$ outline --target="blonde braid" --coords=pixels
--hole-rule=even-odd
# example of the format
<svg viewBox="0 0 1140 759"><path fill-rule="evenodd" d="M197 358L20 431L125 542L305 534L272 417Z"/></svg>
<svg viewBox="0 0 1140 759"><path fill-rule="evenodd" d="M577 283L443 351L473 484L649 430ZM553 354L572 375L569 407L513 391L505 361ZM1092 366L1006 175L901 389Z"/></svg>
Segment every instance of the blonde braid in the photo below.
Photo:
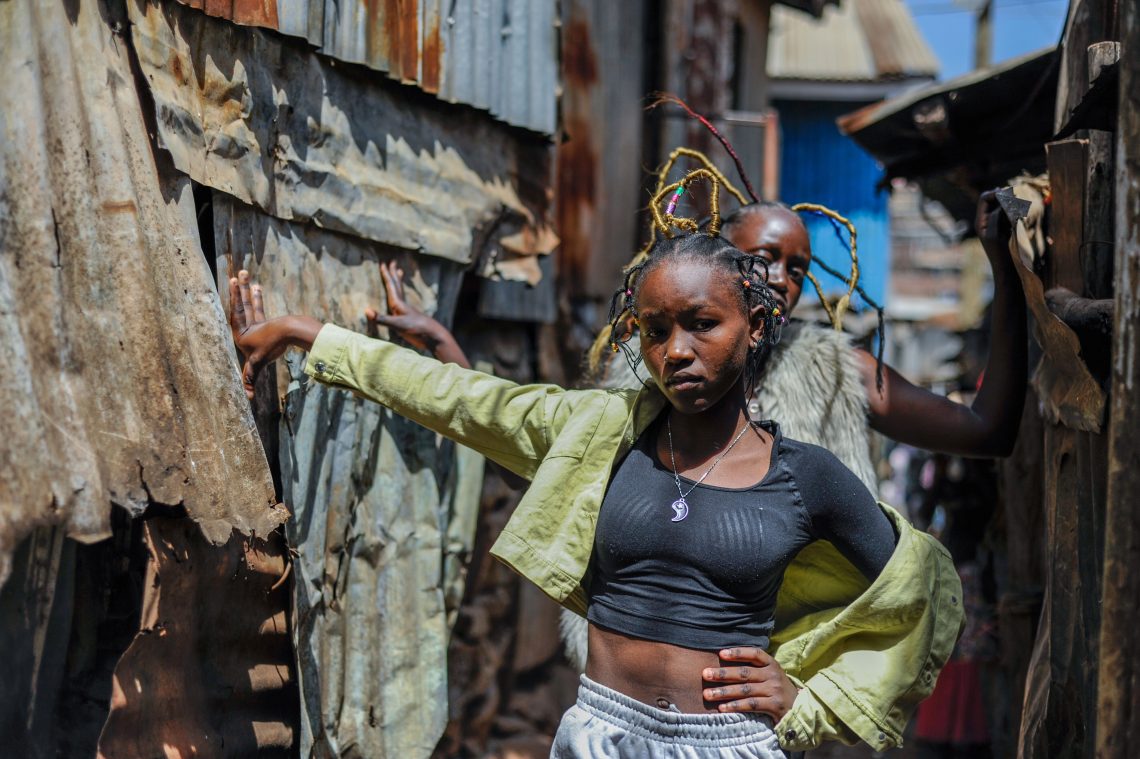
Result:
<svg viewBox="0 0 1140 759"><path fill-rule="evenodd" d="M857 230L850 220L831 209L819 204L811 203L800 203L790 207L793 212L810 212L828 217L843 225L849 232L849 252L851 260L850 276L844 280L848 290L833 307L828 302L820 282L811 272L806 274L814 287L833 327L837 330L842 330L842 320L850 305L850 301L857 288L860 274L857 250Z"/></svg>
<svg viewBox="0 0 1140 759"><path fill-rule="evenodd" d="M653 216L655 228L669 238L673 237L672 227L676 227L690 233L699 231L699 222L695 219L675 216L672 212L676 202L692 182L698 179L706 179L710 185L710 221L707 228L710 236L718 236L721 225L719 195L721 183L716 173L703 168L699 168L690 172L679 180L659 190L651 200L649 208ZM676 193L663 213L660 204L669 193Z"/></svg>

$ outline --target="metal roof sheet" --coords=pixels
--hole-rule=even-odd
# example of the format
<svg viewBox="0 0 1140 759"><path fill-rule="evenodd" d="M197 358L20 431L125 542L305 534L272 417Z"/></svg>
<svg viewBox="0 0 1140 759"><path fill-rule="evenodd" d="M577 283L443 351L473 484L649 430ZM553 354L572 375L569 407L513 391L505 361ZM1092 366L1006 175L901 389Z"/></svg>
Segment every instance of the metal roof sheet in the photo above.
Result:
<svg viewBox="0 0 1140 759"><path fill-rule="evenodd" d="M939 64L901 0L845 0L840 6L824 8L821 18L814 18L786 7L776 6L772 9L768 64L769 75L774 79L869 82L937 76Z"/></svg>
<svg viewBox="0 0 1140 759"><path fill-rule="evenodd" d="M345 62L363 64L401 82L415 85L445 101L483 108L502 121L549 135L555 132L558 73L557 3L553 0L365 0L351 3L338 0L177 0L181 3L240 24L269 28L306 39L324 54Z"/></svg>
<svg viewBox="0 0 1140 759"><path fill-rule="evenodd" d="M885 179L901 177L922 181L924 194L940 201L957 219L973 220L977 191L1003 183L1023 171L1037 172L1044 169L1043 145L1052 137L1052 121L1060 56L1056 48L1048 48L865 107L838 119L840 129L885 166Z"/></svg>
<svg viewBox="0 0 1140 759"><path fill-rule="evenodd" d="M154 98L159 139L179 169L201 183L229 194L280 219L308 221L320 227L454 261L469 263L492 230L542 227L551 150L546 140L519 134L473 112L460 114L427 98L411 108L405 94L384 83L370 81L264 31L243 30L172 3L163 4L134 0L129 5L138 60Z"/></svg>
<svg viewBox="0 0 1140 759"><path fill-rule="evenodd" d="M10 550L37 525L64 524L72 537L89 540L107 537L112 502L139 513L150 501L183 505L214 543L229 540L233 528L266 534L288 516L276 504L269 472L238 377L230 335L200 247L188 180L160 182L127 57L128 46L112 32L103 3L60 4L20 0L0 4L0 66L7 76L0 90L0 390L4 421L0 452L0 582L7 571Z"/></svg>

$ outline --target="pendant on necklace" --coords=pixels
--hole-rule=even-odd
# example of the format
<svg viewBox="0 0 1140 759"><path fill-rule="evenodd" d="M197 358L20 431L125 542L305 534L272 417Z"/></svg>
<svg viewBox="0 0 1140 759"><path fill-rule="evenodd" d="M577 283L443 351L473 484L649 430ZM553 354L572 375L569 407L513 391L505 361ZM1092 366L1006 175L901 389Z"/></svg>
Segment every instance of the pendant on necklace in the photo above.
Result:
<svg viewBox="0 0 1140 759"><path fill-rule="evenodd" d="M670 520L673 522L678 522L683 520L688 516L689 510L689 506L683 497L682 497L672 503L671 507L675 513L675 516Z"/></svg>

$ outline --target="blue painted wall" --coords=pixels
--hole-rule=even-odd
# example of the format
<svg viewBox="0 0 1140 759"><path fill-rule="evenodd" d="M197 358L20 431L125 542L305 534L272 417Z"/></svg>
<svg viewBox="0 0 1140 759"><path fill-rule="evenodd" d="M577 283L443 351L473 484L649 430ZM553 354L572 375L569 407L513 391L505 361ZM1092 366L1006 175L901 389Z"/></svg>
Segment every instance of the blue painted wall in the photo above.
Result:
<svg viewBox="0 0 1140 759"><path fill-rule="evenodd" d="M860 285L882 306L887 290L890 254L890 241L887 193L875 191L875 184L883 174L877 164L851 140L840 133L835 119L860 107L861 103L836 103L780 100L773 103L779 114L781 129L780 199L786 203L815 202L829 207L850 219L856 226L861 275ZM841 244L828 221L821 217L805 215L815 257L846 274L850 268L850 257L845 244ZM844 287L838 280L813 267L813 272L830 293ZM815 293L809 282L805 287Z"/></svg>

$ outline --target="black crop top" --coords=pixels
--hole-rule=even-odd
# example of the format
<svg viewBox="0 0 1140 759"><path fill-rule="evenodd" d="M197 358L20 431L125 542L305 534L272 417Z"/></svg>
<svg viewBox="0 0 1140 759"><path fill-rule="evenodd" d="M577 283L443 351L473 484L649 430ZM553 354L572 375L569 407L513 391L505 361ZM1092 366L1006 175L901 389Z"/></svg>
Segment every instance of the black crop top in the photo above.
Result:
<svg viewBox="0 0 1140 759"><path fill-rule="evenodd" d="M814 540L827 539L868 578L876 578L892 555L896 539L893 527L862 482L831 453L820 447L783 438L775 421L759 423L774 439L769 471L755 487L736 489L700 484L686 498L690 512L682 521L671 521L678 494L672 470L658 461L654 449L659 423L650 426L616 469L600 510L590 571L588 619L599 626L638 638L701 650L716 650L728 646L750 645L767 648L773 627L775 604L785 568L802 548ZM694 481L682 478L686 492Z"/></svg>

